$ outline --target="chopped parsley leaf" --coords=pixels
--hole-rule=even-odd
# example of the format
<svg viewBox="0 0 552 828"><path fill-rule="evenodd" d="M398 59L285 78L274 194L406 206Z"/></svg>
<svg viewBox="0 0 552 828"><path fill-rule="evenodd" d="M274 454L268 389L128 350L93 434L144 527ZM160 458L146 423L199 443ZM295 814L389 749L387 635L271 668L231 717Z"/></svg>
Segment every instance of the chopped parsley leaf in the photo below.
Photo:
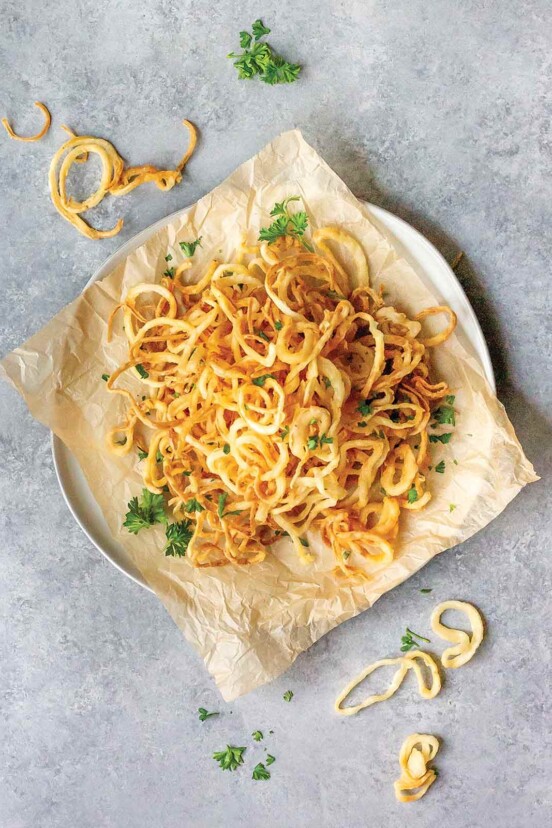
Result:
<svg viewBox="0 0 552 828"><path fill-rule="evenodd" d="M270 215L276 219L267 227L260 229L259 236L259 241L266 241L270 244L275 242L278 238L290 236L300 241L306 249L312 252L313 248L304 238L304 234L308 227L308 217L306 212L302 211L295 213L290 213L288 209L288 204L293 201L300 201L300 196L290 196L280 203L275 203Z"/></svg>
<svg viewBox="0 0 552 828"><path fill-rule="evenodd" d="M173 523L168 525L166 529L166 536L167 542L164 550L165 556L178 557L185 557L189 543L193 536L193 531L192 526L189 520L182 521Z"/></svg>
<svg viewBox="0 0 552 828"><path fill-rule="evenodd" d="M276 320L274 324L275 329L278 331L279 331L283 328L283 324L281 321L277 320Z"/></svg>
<svg viewBox="0 0 552 828"><path fill-rule="evenodd" d="M306 548L310 547L309 546L309 543L307 539L303 538L299 538L299 540L302 546Z"/></svg>
<svg viewBox="0 0 552 828"><path fill-rule="evenodd" d="M229 444L227 443L225 443L223 447L223 452L226 456L227 455L229 454L231 449Z"/></svg>
<svg viewBox="0 0 552 828"><path fill-rule="evenodd" d="M429 435L429 441L432 443L436 443L441 442L439 443L445 444L449 443L452 436L451 432L438 435L433 434Z"/></svg>
<svg viewBox="0 0 552 828"><path fill-rule="evenodd" d="M106 373L105 373L101 375L102 380L106 382L110 379L110 375Z"/></svg>
<svg viewBox="0 0 552 828"><path fill-rule="evenodd" d="M373 411L370 403L368 400L364 400L359 403L356 410L364 416L372 415Z"/></svg>
<svg viewBox="0 0 552 828"><path fill-rule="evenodd" d="M283 694L283 698L286 702L290 702L292 699L294 695L293 691L289 690Z"/></svg>
<svg viewBox="0 0 552 828"><path fill-rule="evenodd" d="M146 528L157 523L167 523L164 500L163 495L150 492L147 488L143 488L140 498L134 497L128 502L128 510L123 525L130 533L137 534L142 528Z"/></svg>
<svg viewBox="0 0 552 828"><path fill-rule="evenodd" d="M279 433L279 437L283 440L288 436L289 432L289 426L285 426Z"/></svg>
<svg viewBox="0 0 552 828"><path fill-rule="evenodd" d="M432 588L423 588L419 591L423 594L428 594L432 592Z"/></svg>
<svg viewBox="0 0 552 828"><path fill-rule="evenodd" d="M171 268L167 268L163 273L163 276L165 276L169 278L173 278L175 274L175 268L173 267L169 267Z"/></svg>
<svg viewBox="0 0 552 828"><path fill-rule="evenodd" d="M324 377L323 380L324 384L327 389L332 387L332 385L331 381L328 377Z"/></svg>
<svg viewBox="0 0 552 828"><path fill-rule="evenodd" d="M137 364L135 367L139 375L144 379L148 378L149 374L143 366L142 364Z"/></svg>
<svg viewBox="0 0 552 828"><path fill-rule="evenodd" d="M195 240L191 242L179 242L179 245L184 254L187 258L191 258L195 253L197 247L201 245L202 238L201 236Z"/></svg>
<svg viewBox="0 0 552 828"><path fill-rule="evenodd" d="M274 756L269 754L268 753L265 760L265 764L268 766L272 764L276 761Z"/></svg>
<svg viewBox="0 0 552 828"><path fill-rule="evenodd" d="M451 503L449 506L449 512L451 513L457 508L456 504Z"/></svg>
<svg viewBox="0 0 552 828"><path fill-rule="evenodd" d="M312 435L314 436L309 437L307 443L307 447L310 451L315 450L318 446L318 438L316 435Z"/></svg>
<svg viewBox="0 0 552 828"><path fill-rule="evenodd" d="M419 641L423 641L429 643L430 640L414 632L408 628L406 628L406 633L401 639L402 646L400 648L401 652L406 652L410 650L414 647L419 647Z"/></svg>
<svg viewBox="0 0 552 828"><path fill-rule="evenodd" d="M170 253L165 256L165 261L168 262L172 261L173 258L171 254Z"/></svg>
<svg viewBox="0 0 552 828"><path fill-rule="evenodd" d="M270 779L270 772L266 768L263 763L258 763L255 767L252 774L252 778L255 780L266 780Z"/></svg>
<svg viewBox="0 0 552 828"><path fill-rule="evenodd" d="M235 771L243 762L243 754L247 747L236 747L227 745L226 750L213 753L213 758L218 762L221 769Z"/></svg>
<svg viewBox="0 0 552 828"><path fill-rule="evenodd" d="M435 466L435 471L440 474L443 474L445 471L445 462L446 461L442 460Z"/></svg>
<svg viewBox="0 0 552 828"><path fill-rule="evenodd" d="M417 501L418 499L418 494L416 489L415 486L412 486L407 495L408 503L413 503Z"/></svg>
<svg viewBox="0 0 552 828"><path fill-rule="evenodd" d="M263 738L263 734L261 731L257 730L252 733L252 737L255 741L260 742Z"/></svg>
<svg viewBox="0 0 552 828"><path fill-rule="evenodd" d="M276 377L272 374L266 374L252 379L253 386L254 385L260 387L264 386L266 380L270 378L272 379L276 379Z"/></svg>
<svg viewBox="0 0 552 828"><path fill-rule="evenodd" d="M255 330L254 333L260 338L267 342L271 341L267 334L264 331L260 330Z"/></svg>
<svg viewBox="0 0 552 828"><path fill-rule="evenodd" d="M199 708L198 711L199 716L199 720L202 721L202 722L211 717L219 715L219 713L217 712L209 712L204 708Z"/></svg>
<svg viewBox="0 0 552 828"><path fill-rule="evenodd" d="M196 512L201 512L205 510L203 506L199 502L196 498L192 498L185 503L183 508L184 512L190 514Z"/></svg>

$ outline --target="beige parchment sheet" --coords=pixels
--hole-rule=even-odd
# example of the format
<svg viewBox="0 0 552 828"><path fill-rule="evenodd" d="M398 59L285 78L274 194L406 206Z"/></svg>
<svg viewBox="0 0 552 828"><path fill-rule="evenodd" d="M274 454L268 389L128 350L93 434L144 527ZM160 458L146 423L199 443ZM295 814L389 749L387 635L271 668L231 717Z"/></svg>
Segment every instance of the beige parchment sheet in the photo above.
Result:
<svg viewBox="0 0 552 828"><path fill-rule="evenodd" d="M108 393L100 377L125 359L123 336L106 345L106 319L129 287L141 281L156 282L166 267L165 256L171 251L174 265L183 259L177 242L202 236L190 278L196 281L212 257L229 262L243 232L253 244L261 226L267 225L273 203L295 193L302 197L312 228L330 224L342 225L364 245L375 286L383 282L389 294L388 302L411 314L439 302L370 220L367 210L296 130L282 134L176 220L169 223L100 282L94 284L23 345L12 352L0 363L0 372L19 390L34 417L54 431L75 455L116 539L121 542L187 639L202 656L225 700L231 700L285 672L295 658L329 630L372 605L380 596L413 574L436 554L466 540L496 517L526 484L538 479L522 450L502 405L495 397L476 362L454 336L435 351L434 365L456 395L457 424L450 444L432 446L435 463L445 459L445 474L430 473L429 485L434 497L425 510L401 518L400 544L394 562L367 583L346 583L331 576L331 557L313 534L309 539L318 561L312 567L300 563L284 539L264 563L249 567L193 569L186 560L163 556L164 533L157 527L132 536L122 526L129 499L143 488L136 454L117 459L105 449L104 434L120 417L121 398Z"/></svg>

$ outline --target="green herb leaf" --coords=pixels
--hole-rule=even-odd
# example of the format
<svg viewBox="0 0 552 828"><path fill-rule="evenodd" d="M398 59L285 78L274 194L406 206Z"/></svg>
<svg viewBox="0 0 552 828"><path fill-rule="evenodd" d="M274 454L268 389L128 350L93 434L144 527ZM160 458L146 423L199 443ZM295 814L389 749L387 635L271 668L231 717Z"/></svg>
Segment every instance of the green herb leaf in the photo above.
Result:
<svg viewBox="0 0 552 828"><path fill-rule="evenodd" d="M281 321L277 320L276 320L274 324L275 329L278 331L279 331L283 328L283 324Z"/></svg>
<svg viewBox="0 0 552 828"><path fill-rule="evenodd" d="M185 503L183 508L184 512L190 514L196 512L201 512L205 510L203 506L199 502L196 498L192 498Z"/></svg>
<svg viewBox="0 0 552 828"><path fill-rule="evenodd" d="M440 424L447 425L455 426L455 412L453 407L449 405L440 405L433 413L433 417L435 422Z"/></svg>
<svg viewBox="0 0 552 828"><path fill-rule="evenodd" d="M246 747L236 747L227 745L226 750L213 753L213 758L218 762L220 767L224 770L228 770L235 771L243 762L243 755L246 750Z"/></svg>
<svg viewBox="0 0 552 828"><path fill-rule="evenodd" d="M139 448L138 451L138 457L140 461L141 461L147 458L148 456L148 452L143 450Z"/></svg>
<svg viewBox="0 0 552 828"><path fill-rule="evenodd" d="M331 381L328 377L324 377L323 380L324 384L327 389L332 387L332 385Z"/></svg>
<svg viewBox="0 0 552 828"><path fill-rule="evenodd" d="M202 722L211 717L219 715L219 713L217 712L209 712L204 708L199 708L198 711L199 716L199 720L202 721Z"/></svg>
<svg viewBox="0 0 552 828"><path fill-rule="evenodd" d="M255 330L254 333L259 337L264 340L264 341L269 342L271 341L269 337L264 331L260 330Z"/></svg>
<svg viewBox="0 0 552 828"><path fill-rule="evenodd" d="M364 400L359 403L356 410L364 416L368 416L373 413L372 406L368 400Z"/></svg>
<svg viewBox="0 0 552 828"><path fill-rule="evenodd" d="M439 443L445 444L449 443L453 433L443 433L445 434L437 435L433 434L429 435L429 441L432 443L436 443L441 442Z"/></svg>
<svg viewBox="0 0 552 828"><path fill-rule="evenodd" d="M280 237L290 236L299 240L308 249L312 251L312 247L306 241L303 237L308 227L308 217L305 211L294 213L290 213L287 206L290 202L299 200L300 196L292 196L285 199L283 202L275 204L271 212L271 216L276 217L274 222L267 227L261 229L259 235L259 240L271 243L275 242Z"/></svg>
<svg viewBox="0 0 552 828"><path fill-rule="evenodd" d="M294 695L293 691L289 690L283 694L283 698L286 702L290 702L292 699Z"/></svg>
<svg viewBox="0 0 552 828"><path fill-rule="evenodd" d="M135 366L136 370L140 376L144 379L148 378L149 374L143 366L142 364L139 364Z"/></svg>
<svg viewBox="0 0 552 828"><path fill-rule="evenodd" d="M289 426L285 426L279 433L279 437L283 440L288 436L289 432Z"/></svg>
<svg viewBox="0 0 552 828"><path fill-rule="evenodd" d="M307 548L309 547L309 543L307 539L303 538L299 538L299 541L303 547Z"/></svg>
<svg viewBox="0 0 552 828"><path fill-rule="evenodd" d="M164 499L162 495L150 492L147 488L143 488L140 498L134 497L128 502L128 510L123 525L130 533L137 534L142 528L146 528L157 523L167 523Z"/></svg>
<svg viewBox="0 0 552 828"><path fill-rule="evenodd" d="M443 474L445 471L445 462L446 461L442 460L435 466L435 471L440 474Z"/></svg>
<svg viewBox="0 0 552 828"><path fill-rule="evenodd" d="M226 501L228 497L228 492L224 492L219 495L218 500L218 514L219 518L223 517Z"/></svg>
<svg viewBox="0 0 552 828"><path fill-rule="evenodd" d="M163 276L170 277L168 278L173 278L175 274L175 268L173 267L169 267L171 268L167 268L163 273Z"/></svg>
<svg viewBox="0 0 552 828"><path fill-rule="evenodd" d="M432 588L423 588L419 591L423 594L428 594L432 592Z"/></svg>
<svg viewBox="0 0 552 828"><path fill-rule="evenodd" d="M325 434L320 437L320 444L321 446L325 444L332 444L333 442L333 437L329 437Z"/></svg>
<svg viewBox="0 0 552 828"><path fill-rule="evenodd" d="M361 421L357 423L357 426L362 428L367 426L367 422L365 421Z"/></svg>
<svg viewBox="0 0 552 828"><path fill-rule="evenodd" d="M450 505L449 503L449 512L451 513L457 508L456 504L451 503Z"/></svg>
<svg viewBox="0 0 552 828"><path fill-rule="evenodd" d="M189 543L193 536L193 530L191 522L188 519L180 522L176 522L168 525L166 529L166 536L167 542L164 550L165 556L178 557L185 557Z"/></svg>
<svg viewBox="0 0 552 828"><path fill-rule="evenodd" d="M270 779L270 773L262 763L258 763L253 771L252 778L255 780L266 780Z"/></svg>
<svg viewBox="0 0 552 828"><path fill-rule="evenodd" d="M272 31L262 23L261 19L257 19L252 25L252 31L256 41L257 41L262 37L269 34Z"/></svg>
<svg viewBox="0 0 552 828"><path fill-rule="evenodd" d="M223 446L223 452L226 456L227 455L230 453L231 449L229 444L227 443L226 442Z"/></svg>
<svg viewBox="0 0 552 828"><path fill-rule="evenodd" d="M266 374L252 379L252 384L259 387L263 387L265 383L266 380L270 378L272 379L276 379L275 375L271 374Z"/></svg>
<svg viewBox="0 0 552 828"><path fill-rule="evenodd" d="M102 380L106 382L110 379L110 375L106 373L105 373L101 375Z"/></svg>
<svg viewBox="0 0 552 828"><path fill-rule="evenodd" d="M165 261L168 262L172 261L173 258L171 254L170 253L165 256Z"/></svg>
<svg viewBox="0 0 552 828"><path fill-rule="evenodd" d="M446 402L451 406L453 406L455 401L455 395L449 395L445 397Z"/></svg>
<svg viewBox="0 0 552 828"><path fill-rule="evenodd" d="M186 257L190 258L193 257L197 247L201 245L202 238L201 236L195 240L191 242L179 242L180 247Z"/></svg>
<svg viewBox="0 0 552 828"><path fill-rule="evenodd" d="M418 499L418 494L416 489L415 486L412 486L407 495L408 503L413 503L417 501Z"/></svg>
<svg viewBox="0 0 552 828"><path fill-rule="evenodd" d="M301 71L301 66L287 62L281 57L277 55L273 55L272 59L267 64L264 72L261 76L262 81L270 85L274 85L286 83L292 83L296 81Z"/></svg>
<svg viewBox="0 0 552 828"><path fill-rule="evenodd" d="M274 756L269 754L267 754L265 761L266 765L268 766L272 764L276 761Z"/></svg>
<svg viewBox="0 0 552 828"><path fill-rule="evenodd" d="M352 551L346 550L342 552L342 558L345 562L350 556Z"/></svg>
<svg viewBox="0 0 552 828"><path fill-rule="evenodd" d="M252 737L256 742L260 742L263 738L263 734L261 731L257 730L252 733Z"/></svg>
<svg viewBox="0 0 552 828"><path fill-rule="evenodd" d="M307 448L312 451L316 449L318 445L318 438L316 435L312 435L314 436L309 437L307 443Z"/></svg>
<svg viewBox="0 0 552 828"><path fill-rule="evenodd" d="M416 633L408 628L406 628L406 633L401 639L402 646L400 648L401 652L406 652L415 647L419 647L419 641L430 643L430 640Z"/></svg>
<svg viewBox="0 0 552 828"><path fill-rule="evenodd" d="M240 31L239 35L240 43L240 47L243 49L247 49L251 45L252 39L252 35L245 31Z"/></svg>

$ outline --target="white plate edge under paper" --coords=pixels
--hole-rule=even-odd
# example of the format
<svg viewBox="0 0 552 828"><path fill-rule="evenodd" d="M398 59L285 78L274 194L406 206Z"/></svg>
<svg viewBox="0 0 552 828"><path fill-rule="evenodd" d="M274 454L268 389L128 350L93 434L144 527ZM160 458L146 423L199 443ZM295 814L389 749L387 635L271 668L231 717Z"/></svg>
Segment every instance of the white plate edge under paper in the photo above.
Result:
<svg viewBox="0 0 552 828"><path fill-rule="evenodd" d="M492 389L496 391L495 380L491 360L484 336L474 311L463 289L446 260L426 238L408 223L384 209L365 202L377 228L391 241L399 255L410 263L426 286L433 291L444 304L448 304L457 313L458 321L456 333L465 349L477 358ZM140 573L130 560L124 547L113 538L101 511L74 456L58 437L52 433L52 452L56 474L63 496L72 515L90 541L114 566L141 586L151 591ZM107 258L86 284L84 289L103 278L156 232L186 211L187 206L156 222L133 237Z"/></svg>

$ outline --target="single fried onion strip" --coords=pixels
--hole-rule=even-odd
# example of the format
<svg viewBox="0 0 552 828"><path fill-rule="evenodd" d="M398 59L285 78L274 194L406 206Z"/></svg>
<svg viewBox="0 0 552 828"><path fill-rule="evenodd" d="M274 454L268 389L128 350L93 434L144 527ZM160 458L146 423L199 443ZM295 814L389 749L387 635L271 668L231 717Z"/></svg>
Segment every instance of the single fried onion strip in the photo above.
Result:
<svg viewBox="0 0 552 828"><path fill-rule="evenodd" d="M337 713L348 716L353 715L374 704L388 699L399 689L407 673L411 669L416 673L420 695L426 699L432 699L438 694L441 688L441 680L437 665L431 655L423 651L413 651L396 658L379 660L368 666L341 691L334 704L334 708ZM373 672L381 667L395 665L399 665L387 690L383 693L369 695L361 703L343 708L342 704L348 695ZM418 661L422 662L429 670L431 675L431 685L426 683L422 669Z"/></svg>
<svg viewBox="0 0 552 828"><path fill-rule="evenodd" d="M399 763L401 770L401 777L393 783L397 800L401 802L410 802L418 800L423 797L437 777L436 770L427 767L428 763L433 760L439 749L439 741L435 736L428 734L421 734L415 733L407 737L402 746L399 757Z"/></svg>
<svg viewBox="0 0 552 828"><path fill-rule="evenodd" d="M477 608L466 602L451 600L442 603L435 607L431 616L431 627L436 634L455 645L445 650L440 657L443 667L453 669L463 666L471 659L482 642L484 635L484 627L482 618ZM467 617L472 628L471 636L463 630L451 628L441 623L441 615L448 610L456 610L464 613Z"/></svg>
<svg viewBox="0 0 552 828"><path fill-rule="evenodd" d="M36 142L43 138L47 133L51 124L51 116L49 111L43 103L37 101L33 104L44 114L44 124L41 130L36 134L32 136L21 136L14 132L7 118L3 118L1 121L8 134L12 139L23 142Z"/></svg>

